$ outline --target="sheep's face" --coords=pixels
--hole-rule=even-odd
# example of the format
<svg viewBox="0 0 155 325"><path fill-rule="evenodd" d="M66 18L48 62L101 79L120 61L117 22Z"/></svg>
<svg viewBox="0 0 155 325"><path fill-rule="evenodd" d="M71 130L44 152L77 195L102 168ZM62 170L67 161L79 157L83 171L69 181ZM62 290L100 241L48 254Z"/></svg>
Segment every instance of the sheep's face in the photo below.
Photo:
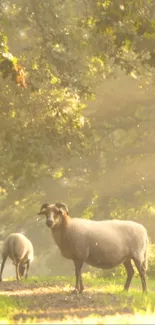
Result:
<svg viewBox="0 0 155 325"><path fill-rule="evenodd" d="M49 206L46 212L46 225L50 228L55 228L59 226L60 226L62 219L63 212L62 210L57 208L54 206Z"/></svg>
<svg viewBox="0 0 155 325"><path fill-rule="evenodd" d="M56 228L60 226L62 222L62 219L63 215L65 212L62 208L58 208L55 204L46 206L44 205L46 204L42 205L41 209L38 215L43 214L46 216L46 224L50 229Z"/></svg>

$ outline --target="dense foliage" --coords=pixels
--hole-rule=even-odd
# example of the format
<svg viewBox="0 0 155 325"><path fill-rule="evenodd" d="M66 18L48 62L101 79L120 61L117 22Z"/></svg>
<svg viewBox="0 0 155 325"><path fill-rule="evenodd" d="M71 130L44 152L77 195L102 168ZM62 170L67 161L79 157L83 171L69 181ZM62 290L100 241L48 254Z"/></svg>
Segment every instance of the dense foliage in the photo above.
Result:
<svg viewBox="0 0 155 325"><path fill-rule="evenodd" d="M28 229L31 236L37 239L34 235L35 215L43 201L65 201L69 207L72 215L98 219L110 217L135 219L142 222L148 227L150 236L154 240L153 228L155 208L155 188L154 165L155 126L154 99L155 31L154 2L150 0L128 1L109 0L105 1L83 0L78 1L64 0L32 0L2 0L0 6L1 31L0 38L0 79L1 83L0 96L0 167L1 179L0 188L1 210L1 225L10 225L9 229L1 228L2 233L15 229ZM37 225L37 230L41 239L45 236L41 226ZM95 99L96 90L97 94L96 101L90 101Z"/></svg>

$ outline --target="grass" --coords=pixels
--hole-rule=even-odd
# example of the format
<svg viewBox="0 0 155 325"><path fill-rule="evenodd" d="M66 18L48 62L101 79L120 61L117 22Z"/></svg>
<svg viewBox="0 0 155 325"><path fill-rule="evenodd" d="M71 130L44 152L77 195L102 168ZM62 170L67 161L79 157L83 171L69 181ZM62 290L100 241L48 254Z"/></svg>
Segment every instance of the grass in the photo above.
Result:
<svg viewBox="0 0 155 325"><path fill-rule="evenodd" d="M38 323L45 324L66 324L70 323L87 324L145 324L155 324L155 280L148 279L148 294L142 294L141 289L140 278L134 278L132 282L131 288L128 293L123 291L124 278L118 279L99 278L94 275L88 273L83 275L83 278L86 289L82 295L70 295L71 286L74 285L75 277L59 277L41 278L33 277L27 280L22 280L20 284L9 280L2 283L2 288L0 294L0 324L19 324L24 322L27 324L34 324Z"/></svg>

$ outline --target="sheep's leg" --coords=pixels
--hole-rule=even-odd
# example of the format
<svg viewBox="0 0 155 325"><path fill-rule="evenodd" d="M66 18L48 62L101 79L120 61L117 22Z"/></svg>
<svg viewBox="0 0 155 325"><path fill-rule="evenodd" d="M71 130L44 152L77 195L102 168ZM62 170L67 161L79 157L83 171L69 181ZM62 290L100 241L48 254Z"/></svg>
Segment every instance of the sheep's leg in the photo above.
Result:
<svg viewBox="0 0 155 325"><path fill-rule="evenodd" d="M2 275L5 264L7 257L8 256L3 256L2 265L1 263L0 277L0 282L2 282Z"/></svg>
<svg viewBox="0 0 155 325"><path fill-rule="evenodd" d="M30 267L30 261L28 260L26 264L26 270L25 279L27 279L28 275L29 265Z"/></svg>
<svg viewBox="0 0 155 325"><path fill-rule="evenodd" d="M141 280L142 284L142 288L143 292L147 292L146 277L146 271L141 262L142 261L136 260L138 259L133 259L136 267L139 273Z"/></svg>
<svg viewBox="0 0 155 325"><path fill-rule="evenodd" d="M21 278L20 277L19 267L20 263L21 262L19 262L17 263L16 264L16 278L18 282Z"/></svg>
<svg viewBox="0 0 155 325"><path fill-rule="evenodd" d="M132 264L131 265L131 260L128 260L124 262L124 266L126 270L127 274L127 278L124 286L124 290L127 290L128 291L132 278L134 274L134 270Z"/></svg>
<svg viewBox="0 0 155 325"><path fill-rule="evenodd" d="M78 261L74 261L75 269L76 282L75 289L73 292L74 293L78 292L80 293L82 292L84 288L83 286L81 274L81 270L83 263L84 262Z"/></svg>
<svg viewBox="0 0 155 325"><path fill-rule="evenodd" d="M80 294L84 289L81 273L80 276Z"/></svg>

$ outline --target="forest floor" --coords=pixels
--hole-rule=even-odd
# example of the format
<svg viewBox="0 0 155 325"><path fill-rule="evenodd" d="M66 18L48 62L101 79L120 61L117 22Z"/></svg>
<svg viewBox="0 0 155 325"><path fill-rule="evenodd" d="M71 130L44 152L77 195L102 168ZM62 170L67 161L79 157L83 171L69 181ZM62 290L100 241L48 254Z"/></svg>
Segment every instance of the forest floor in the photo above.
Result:
<svg viewBox="0 0 155 325"><path fill-rule="evenodd" d="M148 279L148 294L142 294L141 289L140 278L133 279L131 288L128 293L123 291L123 284L126 278L116 279L108 279L98 278L89 274L84 274L83 279L85 286L85 291L81 294L71 294L72 287L74 283L74 277L58 277L43 279L34 277L27 280L23 280L18 283L14 280L10 279L6 280L0 284L0 324L20 324L24 323L29 324L94 324L98 325L105 324L155 324L155 281Z"/></svg>

